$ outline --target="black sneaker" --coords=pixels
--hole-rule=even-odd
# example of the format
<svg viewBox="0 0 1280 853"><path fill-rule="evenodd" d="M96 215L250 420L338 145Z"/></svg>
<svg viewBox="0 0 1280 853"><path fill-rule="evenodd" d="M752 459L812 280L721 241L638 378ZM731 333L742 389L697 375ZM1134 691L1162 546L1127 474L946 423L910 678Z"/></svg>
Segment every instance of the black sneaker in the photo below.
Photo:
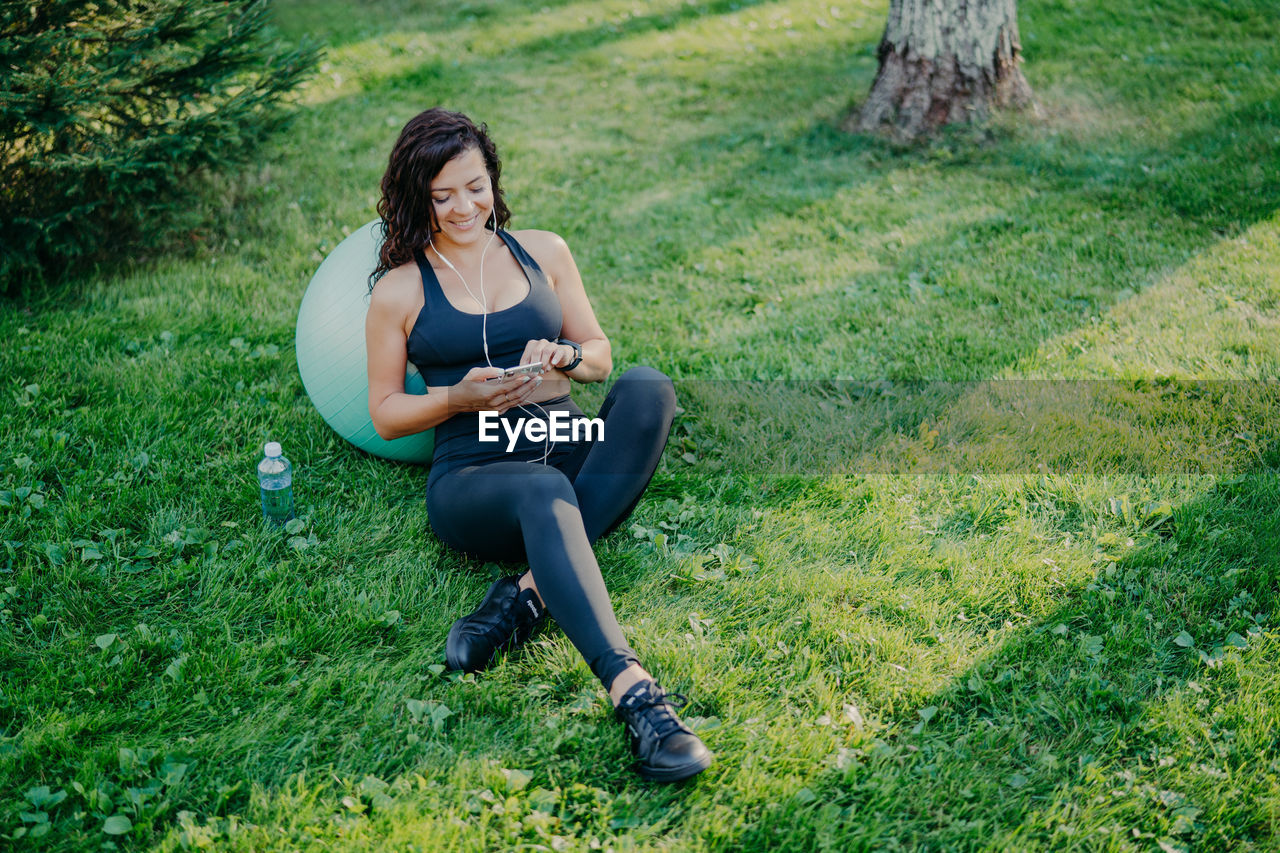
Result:
<svg viewBox="0 0 1280 853"><path fill-rule="evenodd" d="M687 779L708 768L712 762L712 754L695 734L677 718L674 710L687 704L687 698L679 694L667 694L654 681L642 681L625 692L614 714L626 724L632 753L640 759L635 768L642 777L658 781L673 782Z"/></svg>
<svg viewBox="0 0 1280 853"><path fill-rule="evenodd" d="M487 667L496 652L514 648L529 638L545 618L545 610L532 590L520 590L517 575L497 580L492 584L479 607L470 614L455 621L448 634L446 646L446 662L450 669L478 672Z"/></svg>

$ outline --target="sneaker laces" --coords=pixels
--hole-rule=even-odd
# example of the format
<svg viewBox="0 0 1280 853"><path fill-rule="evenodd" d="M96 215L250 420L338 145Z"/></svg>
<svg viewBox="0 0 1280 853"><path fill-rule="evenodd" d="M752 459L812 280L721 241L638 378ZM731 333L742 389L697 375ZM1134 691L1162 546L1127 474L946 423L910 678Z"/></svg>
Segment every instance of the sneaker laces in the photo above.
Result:
<svg viewBox="0 0 1280 853"><path fill-rule="evenodd" d="M645 720L653 730L653 736L659 741L676 732L685 730L685 726L674 713L675 709L683 708L688 702L687 696L677 693L665 693L655 685L655 689L650 691L648 697L627 709L638 716L643 713Z"/></svg>

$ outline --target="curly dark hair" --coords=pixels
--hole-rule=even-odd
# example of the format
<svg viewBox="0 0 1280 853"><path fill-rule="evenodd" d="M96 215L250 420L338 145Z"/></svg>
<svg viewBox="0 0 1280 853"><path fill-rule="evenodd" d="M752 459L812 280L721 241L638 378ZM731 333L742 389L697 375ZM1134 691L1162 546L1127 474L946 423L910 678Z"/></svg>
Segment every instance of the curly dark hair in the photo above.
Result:
<svg viewBox="0 0 1280 853"><path fill-rule="evenodd" d="M428 244L432 233L437 227L430 191L430 184L447 162L473 148L481 151L492 185L497 228L504 228L511 219L500 183L501 163L486 124L477 125L465 115L435 106L417 115L406 124L397 139L381 182L382 195L377 205L377 211L382 220L383 237L377 266L369 278L370 287L388 271L412 260L415 252Z"/></svg>

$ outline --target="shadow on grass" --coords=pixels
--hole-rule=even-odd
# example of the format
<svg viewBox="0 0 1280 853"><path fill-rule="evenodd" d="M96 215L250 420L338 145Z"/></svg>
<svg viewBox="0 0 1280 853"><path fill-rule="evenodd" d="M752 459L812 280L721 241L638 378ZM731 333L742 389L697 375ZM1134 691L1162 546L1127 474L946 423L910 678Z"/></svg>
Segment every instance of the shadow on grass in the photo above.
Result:
<svg viewBox="0 0 1280 853"><path fill-rule="evenodd" d="M1087 142L1070 148L1033 140L1003 149L1008 164L1024 172L1035 185L1047 190L1078 192L1100 210L1111 212L1129 210L1149 214L1155 222L1184 223L1210 229L1218 236L1232 236L1280 208L1280 106L1275 92L1262 91L1245 100L1234 98L1218 110L1204 113L1196 123L1155 144L1139 136L1123 151L1092 148ZM979 155L978 162L988 166L997 165L993 149Z"/></svg>
<svg viewBox="0 0 1280 853"><path fill-rule="evenodd" d="M502 0L473 0L451 5L446 9L410 2L381 3L362 9L359 24L352 27L350 3L285 1L278 4L277 18L283 31L295 39L304 32L288 21L290 7L305 6L305 18L322 23L309 31L334 48L375 39L381 36L419 31L444 41L461 39L469 27L488 23L507 16L528 19L535 30L538 16L559 12L567 7L582 6L584 11L572 25L557 33L537 36L518 43L514 52L535 57L585 52L625 38L673 29L688 22L770 4L775 0L706 0L671 4L671 8L658 11L641 11L642 7L633 5L595 23L587 23L587 5L577 0L552 0L538 3L536 9L522 9Z"/></svg>
<svg viewBox="0 0 1280 853"><path fill-rule="evenodd" d="M720 298L691 296L691 304L731 323L732 339L724 341L731 360L758 360L811 339L827 345L819 364L765 362L774 375L805 379L823 371L858 380L975 379L990 376L1035 350L1043 341L1085 324L1198 251L1242 232L1280 208L1280 117L1269 101L1261 97L1212 118L1158 147L1136 146L1119 161L1090 152L1087 144L1068 147L1030 137L967 153L959 162L926 160L942 182L952 175L996 189L991 200L973 199L973 218L946 226L939 234L909 245L876 244L886 231L940 217L938 213L917 210L903 215L912 218L870 229L848 202L832 204L830 197L799 205L779 204L778 214L809 224L804 237L779 249L793 250L803 243L858 249L878 268L868 272L829 270L804 279L782 265L773 281L755 282L773 291L763 296L732 282ZM913 157L885 159L861 152L840 192L853 199L859 185L877 186L892 167L912 165ZM739 183L708 190L743 198L769 198L768 169L756 178L748 167ZM822 133L810 133L790 142L799 163L832 157ZM714 352L685 359L697 374L716 369ZM747 204L733 210L748 231ZM706 248L689 246L690 267ZM698 324L697 317L681 315L686 325ZM1017 200L1003 206L1000 194Z"/></svg>
<svg viewBox="0 0 1280 853"><path fill-rule="evenodd" d="M1212 850L1275 843L1274 826L1258 808L1256 798L1267 794L1266 771L1280 755L1268 722L1232 704L1249 668L1266 667L1269 623L1280 606L1280 521L1274 511L1280 488L1275 471L1280 449L1272 447L1263 465L1219 483L1203 495L1177 507L1168 523L1142 537L1148 543L1101 563L1093 582L1058 595L1062 606L1018 631L942 690L878 731L845 721L846 743L830 767L806 781L810 797L786 815L785 830L805 849L1051 849L1108 847L1148 839ZM767 817L734 842L750 849L766 843L783 826ZM857 650L832 647L830 668L858 670ZM1207 793L1197 790L1202 781L1229 773L1238 783ZM1247 702L1267 702L1266 695L1251 695ZM1063 499L1050 488L1039 497Z"/></svg>
<svg viewBox="0 0 1280 853"><path fill-rule="evenodd" d="M770 5L775 0L704 0L697 3L684 3L671 10L646 14L629 11L616 21L536 39L520 44L519 51L537 57L552 52L559 55L586 52L628 38L651 33L672 30L686 23L724 15L762 5Z"/></svg>
<svg viewBox="0 0 1280 853"><path fill-rule="evenodd" d="M1257 463L1261 449L1280 439L1280 381L1195 381L1161 378L1150 380L991 380L980 382L845 382L678 381L678 397L688 410L676 435L692 440L690 448L708 469L769 481L791 478L817 480L829 476L989 476L1038 474L1101 477L1230 476Z"/></svg>

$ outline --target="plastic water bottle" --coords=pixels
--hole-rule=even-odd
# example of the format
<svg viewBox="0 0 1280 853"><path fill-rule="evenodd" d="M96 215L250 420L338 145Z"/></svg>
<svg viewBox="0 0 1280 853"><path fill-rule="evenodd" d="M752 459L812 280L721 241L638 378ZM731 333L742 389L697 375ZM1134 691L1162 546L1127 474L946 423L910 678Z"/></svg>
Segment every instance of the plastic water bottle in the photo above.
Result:
<svg viewBox="0 0 1280 853"><path fill-rule="evenodd" d="M290 462L282 455L281 445L277 442L267 442L264 447L264 457L258 464L257 469L260 486L262 511L264 519L276 526L280 526L293 518L292 469Z"/></svg>

